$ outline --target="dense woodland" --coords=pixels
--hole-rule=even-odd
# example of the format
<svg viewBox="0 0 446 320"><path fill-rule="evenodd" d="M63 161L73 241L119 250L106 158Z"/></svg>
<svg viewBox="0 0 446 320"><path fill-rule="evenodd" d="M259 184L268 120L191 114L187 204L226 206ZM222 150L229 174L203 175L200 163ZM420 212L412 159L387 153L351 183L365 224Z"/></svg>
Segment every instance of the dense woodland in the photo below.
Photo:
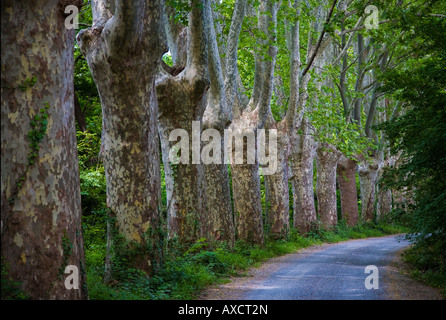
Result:
<svg viewBox="0 0 446 320"><path fill-rule="evenodd" d="M359 0L289 1L239 0L42 1L6 0L1 3L1 220L2 299L150 299L191 298L199 289L272 254L282 254L313 243L405 231L416 243L406 255L420 280L446 288L446 2L439 0ZM229 130L245 135L242 162L225 163L224 156L237 156L236 148L225 149L225 134ZM68 291L64 282L68 264L79 269L79 289ZM193 161L195 129L213 133L198 141L198 156L205 154L212 162ZM278 170L271 172L259 156L266 141L267 154ZM184 145L170 135L174 129L183 129L187 139ZM68 4L78 7L78 21L66 9ZM181 160L173 163L172 152ZM275 138L277 153L271 148Z"/></svg>

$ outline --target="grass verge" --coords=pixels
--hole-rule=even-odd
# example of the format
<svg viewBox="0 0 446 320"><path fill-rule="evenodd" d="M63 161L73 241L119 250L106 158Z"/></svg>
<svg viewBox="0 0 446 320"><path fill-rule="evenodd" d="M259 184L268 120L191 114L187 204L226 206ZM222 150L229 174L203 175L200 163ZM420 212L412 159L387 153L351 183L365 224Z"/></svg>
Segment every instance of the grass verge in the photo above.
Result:
<svg viewBox="0 0 446 320"><path fill-rule="evenodd" d="M440 254L438 249L435 244L417 243L403 253L402 258L409 266L410 276L416 280L425 283L426 285L440 289L440 293L445 300L446 298L446 253Z"/></svg>

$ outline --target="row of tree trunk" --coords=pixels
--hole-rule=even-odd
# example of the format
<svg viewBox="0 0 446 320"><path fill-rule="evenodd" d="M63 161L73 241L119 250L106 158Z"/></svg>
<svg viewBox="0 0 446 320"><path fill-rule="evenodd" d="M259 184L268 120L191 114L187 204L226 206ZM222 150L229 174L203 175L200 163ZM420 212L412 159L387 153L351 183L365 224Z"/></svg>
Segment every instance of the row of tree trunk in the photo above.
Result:
<svg viewBox="0 0 446 320"><path fill-rule="evenodd" d="M278 122L272 116L271 103L277 49L275 45L278 3L262 0L258 9L258 27L266 36L260 44L269 49L255 52L255 80L252 98L245 104L240 96L237 66L238 40L244 16L257 14L246 0L236 1L229 33L223 48L217 44L211 0L192 0L187 29L172 21L163 0L119 1L92 0L93 26L80 32L76 38L89 66L100 96L103 116L101 158L104 165L107 187L107 204L119 232L128 243L146 248L134 262L135 267L150 272L154 263L161 259L157 245L161 224L160 161L164 162L167 191L167 224L170 238L178 238L180 243L189 244L201 237L226 241L232 245L236 239L259 245L264 243L264 223L268 224L271 237L285 237L289 229L289 185L293 186L293 225L302 233L308 232L320 222L327 229L337 224L336 179L341 193L342 216L350 226L358 223L358 206L355 174L360 174L362 221L370 221L373 217L377 180L383 156L374 156L375 161L358 163L341 155L333 146L317 143L311 133L311 122L305 114L312 108L307 86L311 79L309 69L316 65L320 68L331 62L323 57L330 40L321 28L330 18L321 5L315 12L314 30L321 38L308 40L306 68L301 70L299 22L292 24L290 36L291 92L286 115ZM82 236L79 177L75 139L73 69L74 31L65 27L65 1L51 0L31 3L11 0L2 2L2 112L2 198L1 211L2 263L9 267L7 278L20 282L20 288L36 299L71 299L87 297ZM277 136L276 172L265 176L267 215L263 220L259 169L264 170L256 157L254 163L232 163L230 167L232 179L232 208L228 165L224 162L207 164L192 162L204 145L192 140L196 130L213 129L212 141L221 137L212 152L220 151L221 159L229 152L223 149L226 128L256 137L265 128L270 147L273 137ZM168 157L178 142L170 136L174 129L185 129L193 160L186 163L173 163ZM63 280L65 267L72 265L79 271L78 289L70 289ZM313 185L313 163L316 158L318 211L315 207ZM382 192L379 210L384 214L389 208L389 194ZM175 66L163 65L161 57L169 48ZM300 0L292 4L299 15ZM256 140L254 144L258 155L261 146ZM219 53L222 49L227 53L223 60Z"/></svg>

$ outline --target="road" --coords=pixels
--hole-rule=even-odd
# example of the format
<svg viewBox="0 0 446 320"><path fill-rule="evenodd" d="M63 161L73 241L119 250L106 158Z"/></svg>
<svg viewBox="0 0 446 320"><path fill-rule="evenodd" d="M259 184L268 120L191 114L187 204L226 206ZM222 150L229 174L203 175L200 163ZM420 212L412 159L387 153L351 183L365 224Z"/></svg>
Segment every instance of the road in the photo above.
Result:
<svg viewBox="0 0 446 320"><path fill-rule="evenodd" d="M246 293L244 299L279 299L283 300L314 299L345 300L356 299L377 300L386 299L386 284L383 280L384 268L390 264L395 252L409 245L407 241L397 241L394 236L384 238L377 238L346 242L338 244L302 257L294 256L278 270L252 290ZM367 283L374 284L379 289L367 289L365 284L367 276L376 277L378 282L373 283L371 278L367 278ZM376 266L375 273L365 273L366 266Z"/></svg>
<svg viewBox="0 0 446 320"><path fill-rule="evenodd" d="M377 300L402 299L439 299L437 293L426 287L401 274L392 264L399 258L400 251L410 245L408 241L399 239L395 236L355 240L313 247L300 252L273 259L259 268L252 270L251 277L235 278L229 283L210 290L204 294L203 299L277 300ZM367 266L376 266L372 273L365 271ZM376 284L379 288L366 288L366 284ZM375 277L374 282L369 277Z"/></svg>

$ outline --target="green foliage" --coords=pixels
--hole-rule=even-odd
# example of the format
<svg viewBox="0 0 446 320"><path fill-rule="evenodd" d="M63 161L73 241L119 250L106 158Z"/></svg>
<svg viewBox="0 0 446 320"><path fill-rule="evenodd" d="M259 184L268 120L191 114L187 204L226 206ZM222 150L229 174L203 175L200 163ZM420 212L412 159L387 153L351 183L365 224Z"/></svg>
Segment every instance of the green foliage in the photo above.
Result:
<svg viewBox="0 0 446 320"><path fill-rule="evenodd" d="M83 212L87 214L92 211L105 207L106 193L106 183L105 179L104 170L102 166L97 169L93 169L83 170L80 173L81 195L82 204Z"/></svg>
<svg viewBox="0 0 446 320"><path fill-rule="evenodd" d="M14 281L9 275L9 265L4 261L4 257L2 255L1 260L1 300L24 300L30 298L23 291L21 288L22 283L18 281Z"/></svg>
<svg viewBox="0 0 446 320"><path fill-rule="evenodd" d="M411 266L410 272L412 277L423 282L432 287L440 288L443 298L446 298L446 259L444 254L438 254L442 251L441 244L430 241L429 246L424 242L417 244L403 253L403 260Z"/></svg>
<svg viewBox="0 0 446 320"><path fill-rule="evenodd" d="M34 86L37 80L38 79L34 76L30 78L28 78L18 86L20 90L25 91L26 89Z"/></svg>
<svg viewBox="0 0 446 320"><path fill-rule="evenodd" d="M367 150L376 149L376 145L361 133L362 129L354 122L345 122L345 116L340 111L339 105L341 105L341 101L332 101L331 96L335 94L334 90L326 86L322 86L321 90L327 94L317 96L319 100L310 113L305 115L309 118L314 129L312 133L316 140L334 146L347 157L357 160L359 155L367 156Z"/></svg>
<svg viewBox="0 0 446 320"><path fill-rule="evenodd" d="M102 111L98 92L86 60L83 56L77 44L75 45L74 52L75 65L74 72L74 84L75 90L81 109L86 121L86 131L77 130L77 145L79 162L81 193L81 199L84 217L94 215L104 209L106 200L106 184L103 165L99 162L99 155L101 144L102 118ZM80 11L79 18L79 22L82 23L81 28L92 24L92 19L91 4L87 3Z"/></svg>
<svg viewBox="0 0 446 320"><path fill-rule="evenodd" d="M388 138L392 154L401 154L399 165L386 171L382 180L392 189L405 190L413 190L413 202L409 207L399 208L396 213L411 212L411 227L417 246L410 254L410 260L424 274L445 274L446 230L446 217L445 213L446 203L446 153L446 95L446 33L437 31L446 29L446 20L430 15L442 12L446 9L444 2L427 1L433 5L416 11L406 11L396 25L406 37L405 41L410 45L405 48L407 57L405 62L393 70L385 73L382 78L384 84L382 90L394 99L405 103L404 109L400 111L400 115L379 126Z"/></svg>
<svg viewBox="0 0 446 320"><path fill-rule="evenodd" d="M67 232L65 231L62 237L62 243L63 259L62 263L58 270L58 273L61 278L64 273L65 268L68 264L68 260L72 252L73 247L72 243L68 237Z"/></svg>
<svg viewBox="0 0 446 320"><path fill-rule="evenodd" d="M171 67L173 66L173 62L171 54L168 52L163 55L162 59L167 65Z"/></svg>
<svg viewBox="0 0 446 320"><path fill-rule="evenodd" d="M167 0L165 4L173 9L172 11L171 9L171 14L169 18L174 20L175 23L180 23L187 27L188 23L188 14L191 10L192 9L191 5L189 1L183 0Z"/></svg>
<svg viewBox="0 0 446 320"><path fill-rule="evenodd" d="M83 216L83 233L85 253L87 269L93 268L97 272L103 275L103 265L105 260L106 248L107 216L107 209L99 209L98 211L93 211L89 214Z"/></svg>

